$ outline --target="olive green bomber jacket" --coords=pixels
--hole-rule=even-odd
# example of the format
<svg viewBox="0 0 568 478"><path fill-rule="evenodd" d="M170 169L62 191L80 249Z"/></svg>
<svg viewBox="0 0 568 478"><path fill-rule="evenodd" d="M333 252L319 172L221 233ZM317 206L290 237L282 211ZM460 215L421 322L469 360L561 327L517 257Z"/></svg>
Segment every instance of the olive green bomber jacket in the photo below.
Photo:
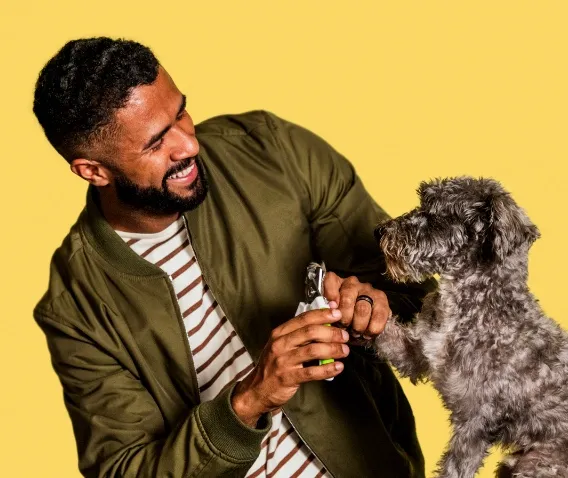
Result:
<svg viewBox="0 0 568 478"><path fill-rule="evenodd" d="M255 430L242 424L230 406L230 389L210 402L201 403L192 359L171 281L162 270L139 257L119 238L99 212L92 190L88 193L87 206L52 258L48 290L36 307L33 316L45 334L54 369L62 385L77 444L80 470L86 477L189 477L244 476L258 455L261 442L271 423L267 416ZM409 317L416 311L427 288L424 284L399 290L384 279L384 262L373 236L373 228L388 217L369 196L349 162L315 134L269 113L258 111L212 118L195 127L209 186L208 196L200 206L185 215L193 248L208 286L255 361L274 327L291 318L304 295L303 282L306 265L313 260L324 260L328 268L343 276L355 275L386 291L393 311ZM423 477L424 465L409 404L389 367L353 346L342 373L333 381L306 383L283 409L296 431L334 477Z"/></svg>

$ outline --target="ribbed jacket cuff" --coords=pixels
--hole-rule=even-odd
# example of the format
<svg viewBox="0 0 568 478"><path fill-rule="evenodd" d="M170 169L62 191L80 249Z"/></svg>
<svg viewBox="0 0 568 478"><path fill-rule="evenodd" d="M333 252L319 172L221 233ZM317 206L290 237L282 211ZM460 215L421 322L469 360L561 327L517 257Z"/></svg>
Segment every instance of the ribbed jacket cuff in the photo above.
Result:
<svg viewBox="0 0 568 478"><path fill-rule="evenodd" d="M231 397L235 384L233 386L210 401L200 404L196 410L206 435L211 444L220 452L237 461L253 461L259 456L261 442L272 426L271 414L264 414L258 422L258 428L252 428L243 423L233 410L231 403Z"/></svg>

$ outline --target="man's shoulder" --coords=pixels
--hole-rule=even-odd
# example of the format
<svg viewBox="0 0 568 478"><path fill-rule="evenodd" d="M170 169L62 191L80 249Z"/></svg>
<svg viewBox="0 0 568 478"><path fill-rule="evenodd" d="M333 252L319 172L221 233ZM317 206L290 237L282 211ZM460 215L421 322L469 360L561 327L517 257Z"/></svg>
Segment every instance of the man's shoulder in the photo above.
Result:
<svg viewBox="0 0 568 478"><path fill-rule="evenodd" d="M43 313L50 315L56 312L57 304L65 301L68 290L68 285L71 280L79 274L78 269L81 269L84 262L85 248L85 242L81 233L81 226L82 214L65 236L59 246L52 255L49 267L49 283L46 291L39 301L34 309L34 316Z"/></svg>
<svg viewBox="0 0 568 478"><path fill-rule="evenodd" d="M207 135L216 136L229 136L248 135L259 130L274 131L279 118L273 113L265 110L252 110L246 112L231 114L218 115L207 119L201 122L196 125L196 134L199 136Z"/></svg>

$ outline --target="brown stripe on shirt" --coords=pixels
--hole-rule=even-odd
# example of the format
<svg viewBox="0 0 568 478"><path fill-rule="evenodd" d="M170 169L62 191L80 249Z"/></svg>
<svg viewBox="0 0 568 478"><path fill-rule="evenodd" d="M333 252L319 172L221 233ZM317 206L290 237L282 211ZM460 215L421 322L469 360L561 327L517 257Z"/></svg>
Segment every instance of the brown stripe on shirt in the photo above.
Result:
<svg viewBox="0 0 568 478"><path fill-rule="evenodd" d="M159 261L154 264L159 267L160 267L174 257L186 247L189 245L189 239L186 239L180 246L172 251L167 255Z"/></svg>
<svg viewBox="0 0 568 478"><path fill-rule="evenodd" d="M196 263L196 259L195 256L183 266L176 271L171 275L171 279L173 280L177 278L180 275L187 270L195 263Z"/></svg>
<svg viewBox="0 0 568 478"><path fill-rule="evenodd" d="M171 240L176 236L183 230L185 226L182 226L171 236L163 241L160 242L154 245L146 250L139 255L143 258L144 258L157 248Z"/></svg>
<svg viewBox="0 0 568 478"><path fill-rule="evenodd" d="M268 460L262 464L260 468L259 468L253 473L249 475L245 475L248 477L246 478L255 478L261 475L264 470L265 472L268 462Z"/></svg>
<svg viewBox="0 0 568 478"><path fill-rule="evenodd" d="M227 320L226 316L224 316L214 329L210 333L201 344L194 349L192 349L192 353L195 355L205 348L210 341L213 337L225 323ZM188 337L193 336L202 326L205 321L205 317L198 326L188 332Z"/></svg>
<svg viewBox="0 0 568 478"><path fill-rule="evenodd" d="M253 369L254 369L254 365L255 364L251 363L228 382L221 390L218 395L222 394L225 391L232 386L232 385L245 376Z"/></svg>
<svg viewBox="0 0 568 478"><path fill-rule="evenodd" d="M289 427L279 438L277 442L275 451L272 452L267 455L267 458L270 459L274 456L276 450L281 444L293 431L293 427Z"/></svg>
<svg viewBox="0 0 568 478"><path fill-rule="evenodd" d="M265 463L258 469L252 474L247 476L247 478L254 478L260 475L265 468L268 462L274 457L275 451L274 451L267 454L267 459ZM291 427L283 433L279 438L277 442L276 449L278 448L284 439L292 433L293 428ZM272 438L278 434L279 430L278 429L270 435L269 439L266 439L266 444L268 444L268 440Z"/></svg>
<svg viewBox="0 0 568 478"><path fill-rule="evenodd" d="M233 330L231 333L220 346L211 356L208 360L203 363L200 367L195 370L198 374L202 372L223 350L231 341L236 335L236 331Z"/></svg>
<svg viewBox="0 0 568 478"><path fill-rule="evenodd" d="M267 436L261 444L261 449L262 449L267 446L269 441L278 435L279 429L277 429Z"/></svg>
<svg viewBox="0 0 568 478"><path fill-rule="evenodd" d="M284 457L283 458L273 470L271 473L267 474L267 478L271 478L272 477L300 450L303 445L302 441L300 440L299 440L296 446Z"/></svg>
<svg viewBox="0 0 568 478"><path fill-rule="evenodd" d="M205 295L208 290L208 286L209 285L205 284L203 290L201 299L194 304L185 311L182 315L184 319L188 317L193 312L201 307ZM188 337L190 335L189 332L191 332L191 329L188 333Z"/></svg>
<svg viewBox="0 0 568 478"><path fill-rule="evenodd" d="M315 459L315 456L312 452L308 457L299 469L292 475L291 474L291 478L298 478L300 475L311 462Z"/></svg>
<svg viewBox="0 0 568 478"><path fill-rule="evenodd" d="M177 294L177 298L180 299L193 289L196 286L202 282L202 277L201 275L198 277L191 283L185 288Z"/></svg>
<svg viewBox="0 0 568 478"><path fill-rule="evenodd" d="M201 393L211 387L214 383L219 377L237 358L245 353L246 349L243 347L234 354L232 358L227 361L208 382L199 388L200 393Z"/></svg>

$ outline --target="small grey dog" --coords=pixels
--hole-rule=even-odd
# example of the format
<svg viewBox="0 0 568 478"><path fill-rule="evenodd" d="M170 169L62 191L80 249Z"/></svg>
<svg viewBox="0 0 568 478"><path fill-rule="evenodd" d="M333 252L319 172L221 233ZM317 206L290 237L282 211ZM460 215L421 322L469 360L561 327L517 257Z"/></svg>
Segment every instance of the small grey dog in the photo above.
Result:
<svg viewBox="0 0 568 478"><path fill-rule="evenodd" d="M422 309L412 324L404 325L391 318L376 342L377 352L413 383L430 380L439 393L450 414L453 431L448 447L439 463L438 477L473 478L492 444L499 444L509 452L497 472L498 477L568 477L568 334L544 314L527 285L528 249L539 236L539 231L499 183L491 179L460 177L422 183L419 188L420 206L412 211L379 226L374 233L386 257L388 274L396 281L420 281L438 273L440 277L437 290L426 297Z"/></svg>

